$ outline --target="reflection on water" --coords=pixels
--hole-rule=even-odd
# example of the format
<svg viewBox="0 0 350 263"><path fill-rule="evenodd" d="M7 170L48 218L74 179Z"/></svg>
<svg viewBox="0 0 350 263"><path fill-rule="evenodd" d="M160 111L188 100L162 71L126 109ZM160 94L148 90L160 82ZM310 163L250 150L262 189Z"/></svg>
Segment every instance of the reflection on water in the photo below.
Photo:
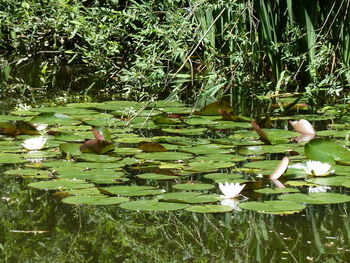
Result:
<svg viewBox="0 0 350 263"><path fill-rule="evenodd" d="M2 198L0 203L1 221L0 245L1 257L6 262L348 262L350 255L350 221L348 216L349 204L325 205L308 205L307 209L298 214L286 216L265 215L247 211L235 211L224 214L195 214L184 211L158 213L132 212L120 209L116 206L78 207L62 204L60 195L26 189L26 180L2 175L0 178ZM49 231L44 233L34 231Z"/></svg>

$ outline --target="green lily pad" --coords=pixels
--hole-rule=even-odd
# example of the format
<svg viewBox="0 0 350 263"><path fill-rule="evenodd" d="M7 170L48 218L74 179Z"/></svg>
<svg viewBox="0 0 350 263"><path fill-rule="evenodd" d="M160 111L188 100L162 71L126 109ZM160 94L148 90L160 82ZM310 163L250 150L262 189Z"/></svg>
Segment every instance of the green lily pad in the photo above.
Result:
<svg viewBox="0 0 350 263"><path fill-rule="evenodd" d="M219 196L214 194L203 194L196 192L175 192L171 193L166 193L156 196L160 199L168 202L172 202L191 203L191 204L198 203L211 203L216 202L219 200Z"/></svg>
<svg viewBox="0 0 350 263"><path fill-rule="evenodd" d="M206 174L202 177L209 179L215 180L222 179L235 179L242 178L243 176L242 174L238 174L222 173L209 173L211 174Z"/></svg>
<svg viewBox="0 0 350 263"><path fill-rule="evenodd" d="M177 203L163 202L159 202L156 200L139 200L137 201L131 201L120 205L121 208L129 210L146 211L169 211L185 209L186 208L190 206L187 204Z"/></svg>
<svg viewBox="0 0 350 263"><path fill-rule="evenodd" d="M187 211L197 213L223 213L232 211L233 209L232 207L220 205L194 205L196 206L191 206L185 209Z"/></svg>
<svg viewBox="0 0 350 263"><path fill-rule="evenodd" d="M230 149L224 149L217 145L210 144L208 145L189 146L181 147L179 147L179 150L185 152L196 154L196 155L203 154L207 155L208 154L225 154L230 153L233 151Z"/></svg>
<svg viewBox="0 0 350 263"><path fill-rule="evenodd" d="M196 135L200 135L205 134L203 133L207 131L207 128L185 128L181 129L169 128L165 128L161 130L164 132L179 134L192 136Z"/></svg>
<svg viewBox="0 0 350 263"><path fill-rule="evenodd" d="M140 174L136 176L143 179L152 180L168 180L180 178L178 176L174 176L162 174L150 173L146 174Z"/></svg>
<svg viewBox="0 0 350 263"><path fill-rule="evenodd" d="M275 189L269 188L264 188L262 189L254 190L255 192L263 194L273 194L290 193L294 193L299 192L299 190L295 188L273 188Z"/></svg>
<svg viewBox="0 0 350 263"><path fill-rule="evenodd" d="M70 154L74 156L82 154L81 153L80 148L81 144L75 143L64 143L59 145L59 149L63 152L67 154Z"/></svg>
<svg viewBox="0 0 350 263"><path fill-rule="evenodd" d="M129 201L129 198L123 197L109 197L102 195L84 196L81 195L77 196L71 196L63 199L62 202L67 204L80 205L112 205L124 203Z"/></svg>
<svg viewBox="0 0 350 263"><path fill-rule="evenodd" d="M207 155L204 155L198 156L193 159L193 161L205 161L222 162L238 162L246 160L246 157L241 155L225 154L211 154Z"/></svg>
<svg viewBox="0 0 350 263"><path fill-rule="evenodd" d="M329 163L333 164L337 162L340 162L344 164L350 164L350 152L349 150L334 142L323 138L317 138L308 142L305 146L305 154L308 159L313 160Z"/></svg>
<svg viewBox="0 0 350 263"><path fill-rule="evenodd" d="M107 194L113 195L130 196L142 196L155 195L163 193L165 191L162 189L157 189L156 187L148 186L138 186L134 185L132 186L117 186L105 187L99 188L101 191Z"/></svg>
<svg viewBox="0 0 350 263"><path fill-rule="evenodd" d="M187 171L198 172L211 172L219 170L217 169L226 168L232 167L236 164L232 162L223 162L203 161L199 161L195 162L196 161L188 163L188 165L183 169Z"/></svg>
<svg viewBox="0 0 350 263"><path fill-rule="evenodd" d="M180 160L184 160L192 158L193 156L192 154L177 152L165 152L167 153L159 152L154 152L152 153L143 153L135 155L135 157L140 159L157 160L174 160L172 161Z"/></svg>
<svg viewBox="0 0 350 263"><path fill-rule="evenodd" d="M58 190L73 189L82 188L93 187L94 185L82 180L71 180L64 179L60 180L56 180L44 181L36 182L28 184L29 187L45 190Z"/></svg>
<svg viewBox="0 0 350 263"><path fill-rule="evenodd" d="M110 156L106 155L100 155L89 153L84 153L79 156L78 155L78 160L87 162L91 162L106 163L115 162L121 160L121 158L119 157Z"/></svg>
<svg viewBox="0 0 350 263"><path fill-rule="evenodd" d="M256 211L260 213L273 214L291 214L299 212L305 208L306 207L305 205L294 202L284 201L280 201L276 200L278 201L274 201L256 202L255 201L249 202L244 202L239 204L239 207L243 209Z"/></svg>
<svg viewBox="0 0 350 263"><path fill-rule="evenodd" d="M195 183L186 183L182 184L178 184L171 186L175 189L182 190L193 191L191 190L198 191L202 191L209 190L215 188L215 186L211 184Z"/></svg>
<svg viewBox="0 0 350 263"><path fill-rule="evenodd" d="M0 153L0 164L8 164L21 163L26 162L20 155L8 153Z"/></svg>
<svg viewBox="0 0 350 263"><path fill-rule="evenodd" d="M100 191L95 187L89 187L91 188L74 189L66 191L64 191L70 195L82 195L84 196L101 195Z"/></svg>
<svg viewBox="0 0 350 263"><path fill-rule="evenodd" d="M47 170L42 170L29 168L26 168L22 169L18 169L8 170L4 172L4 174L9 175L13 175L25 177L36 178L49 178L49 177L51 174L51 172Z"/></svg>
<svg viewBox="0 0 350 263"><path fill-rule="evenodd" d="M340 186L349 187L350 189L350 176L329 176L331 177L326 177L310 178L306 179L306 181L311 183L319 185L334 186Z"/></svg>
<svg viewBox="0 0 350 263"><path fill-rule="evenodd" d="M330 204L341 203L350 202L350 196L344 194L334 193L316 193L308 194L297 193L293 194L288 194L280 196L279 195L279 199L289 201L302 203L311 204Z"/></svg>

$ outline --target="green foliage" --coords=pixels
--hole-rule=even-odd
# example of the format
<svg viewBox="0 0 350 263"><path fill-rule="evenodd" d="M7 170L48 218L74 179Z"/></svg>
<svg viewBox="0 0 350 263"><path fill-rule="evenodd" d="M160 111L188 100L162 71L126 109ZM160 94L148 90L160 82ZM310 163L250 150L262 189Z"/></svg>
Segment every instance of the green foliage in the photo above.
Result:
<svg viewBox="0 0 350 263"><path fill-rule="evenodd" d="M306 91L311 103L333 103L336 98L347 94L342 92L350 83L349 66L350 31L349 4L347 0L333 2L313 1L270 0L258 1L209 1L192 0L160 1L119 1L115 0L101 1L74 1L58 0L39 1L29 0L25 1L5 0L0 3L0 48L8 53L0 58L1 90L18 94L37 93L41 90L79 90L86 94L91 92L139 100L154 97L164 97L198 99L198 105L202 106L228 94L232 104L241 103L237 110L242 112L246 107L243 98L255 94L265 95L271 93L295 92Z"/></svg>

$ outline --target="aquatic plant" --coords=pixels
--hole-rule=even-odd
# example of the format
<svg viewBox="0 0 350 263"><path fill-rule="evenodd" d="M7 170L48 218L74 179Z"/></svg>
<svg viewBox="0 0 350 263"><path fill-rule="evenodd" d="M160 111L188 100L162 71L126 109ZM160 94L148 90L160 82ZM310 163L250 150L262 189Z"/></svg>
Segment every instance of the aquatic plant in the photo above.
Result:
<svg viewBox="0 0 350 263"><path fill-rule="evenodd" d="M327 176L335 172L335 170L330 170L331 166L329 163L323 163L319 161L314 161L311 160L307 161L305 170L306 174L314 176Z"/></svg>

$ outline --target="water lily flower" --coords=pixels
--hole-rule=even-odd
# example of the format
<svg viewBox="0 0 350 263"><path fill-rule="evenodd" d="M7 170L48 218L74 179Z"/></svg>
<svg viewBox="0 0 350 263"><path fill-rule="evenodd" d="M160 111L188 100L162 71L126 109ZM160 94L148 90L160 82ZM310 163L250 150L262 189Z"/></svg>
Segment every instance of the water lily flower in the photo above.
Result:
<svg viewBox="0 0 350 263"><path fill-rule="evenodd" d="M37 137L31 138L24 140L24 142L22 144L23 147L28 150L38 150L42 149L45 146L47 139L48 138L41 136Z"/></svg>
<svg viewBox="0 0 350 263"><path fill-rule="evenodd" d="M241 211L241 208L238 206L240 202L237 198L232 198L230 199L225 199L221 200L220 204L224 206L228 206L232 208L237 211Z"/></svg>
<svg viewBox="0 0 350 263"><path fill-rule="evenodd" d="M314 176L327 176L335 172L335 170L331 170L330 172L331 165L327 163L323 163L318 161L309 161L306 163L307 167L305 169L306 174Z"/></svg>
<svg viewBox="0 0 350 263"><path fill-rule="evenodd" d="M227 199L231 199L237 197L239 197L238 196L245 186L245 184L243 185L238 184L240 183L230 183L226 182L225 184L219 183L219 187L221 191L224 195L220 195L221 198Z"/></svg>
<svg viewBox="0 0 350 263"><path fill-rule="evenodd" d="M309 194L314 193L323 193L327 192L327 190L331 189L331 187L325 186L319 186L315 187L310 187L308 188L308 192Z"/></svg>

